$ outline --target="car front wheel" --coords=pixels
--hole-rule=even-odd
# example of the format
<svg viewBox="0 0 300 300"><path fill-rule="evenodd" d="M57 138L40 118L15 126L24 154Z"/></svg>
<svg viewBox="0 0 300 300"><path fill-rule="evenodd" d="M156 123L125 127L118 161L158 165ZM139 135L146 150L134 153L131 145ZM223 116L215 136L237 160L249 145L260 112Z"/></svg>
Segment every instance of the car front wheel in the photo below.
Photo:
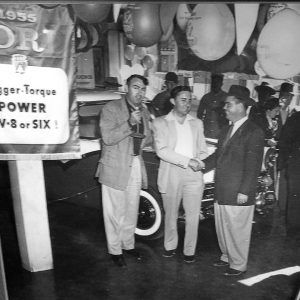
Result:
<svg viewBox="0 0 300 300"><path fill-rule="evenodd" d="M139 206L137 226L135 232L136 236L142 239L157 239L163 235L163 210L162 201L160 196L158 192L157 192L152 188L145 190L141 190L140 195L140 202Z"/></svg>

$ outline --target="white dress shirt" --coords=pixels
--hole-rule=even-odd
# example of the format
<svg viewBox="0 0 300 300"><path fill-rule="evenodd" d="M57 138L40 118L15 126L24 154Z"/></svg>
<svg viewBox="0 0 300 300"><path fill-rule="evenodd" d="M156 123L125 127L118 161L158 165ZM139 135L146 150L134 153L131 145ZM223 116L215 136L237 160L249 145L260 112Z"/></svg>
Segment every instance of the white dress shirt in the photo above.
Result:
<svg viewBox="0 0 300 300"><path fill-rule="evenodd" d="M234 136L233 135L244 122L247 121L248 117L249 116L246 116L237 121L233 124L233 129L231 133L231 136L230 137Z"/></svg>

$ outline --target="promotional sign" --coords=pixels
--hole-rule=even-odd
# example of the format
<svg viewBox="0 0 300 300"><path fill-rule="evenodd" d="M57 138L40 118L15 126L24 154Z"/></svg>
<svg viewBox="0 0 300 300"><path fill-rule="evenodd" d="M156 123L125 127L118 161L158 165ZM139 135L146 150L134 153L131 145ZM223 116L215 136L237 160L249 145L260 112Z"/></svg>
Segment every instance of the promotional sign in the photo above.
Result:
<svg viewBox="0 0 300 300"><path fill-rule="evenodd" d="M70 16L67 6L61 5L47 9L38 5L26 4L0 4L0 159L4 160L27 159L64 159L81 158L80 149L77 110L75 98L75 71L76 65L74 43L74 23Z"/></svg>

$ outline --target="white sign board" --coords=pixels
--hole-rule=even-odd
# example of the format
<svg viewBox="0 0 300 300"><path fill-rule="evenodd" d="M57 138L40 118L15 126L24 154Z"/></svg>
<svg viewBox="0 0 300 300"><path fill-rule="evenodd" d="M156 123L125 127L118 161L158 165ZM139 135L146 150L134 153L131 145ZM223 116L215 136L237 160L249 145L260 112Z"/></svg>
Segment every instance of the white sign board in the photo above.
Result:
<svg viewBox="0 0 300 300"><path fill-rule="evenodd" d="M63 144L69 139L69 104L68 81L66 73L61 68L56 68L29 66L26 67L26 71L17 73L14 65L0 64L0 139L1 143L16 144Z"/></svg>

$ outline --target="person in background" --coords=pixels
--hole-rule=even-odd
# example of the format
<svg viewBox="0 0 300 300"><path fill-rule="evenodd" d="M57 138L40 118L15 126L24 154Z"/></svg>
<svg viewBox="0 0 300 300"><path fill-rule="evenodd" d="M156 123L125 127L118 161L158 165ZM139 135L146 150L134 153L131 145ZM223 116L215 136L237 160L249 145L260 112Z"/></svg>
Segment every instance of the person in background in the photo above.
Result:
<svg viewBox="0 0 300 300"><path fill-rule="evenodd" d="M156 152L161 160L158 175L158 184L159 190L162 196L165 213L164 257L171 257L175 255L178 242L177 222L179 207L181 200L185 211L185 233L183 255L184 253L184 262L191 263L195 262L195 252L198 234L198 226L200 217L201 203L204 185L203 180L203 175L201 171L204 164L200 161L208 155L205 139L203 132L203 125L202 121L193 117L189 114L191 107L192 97L190 87L186 86L177 86L171 92L171 101L174 105L174 109L168 115L157 118L153 121L154 141Z"/></svg>
<svg viewBox="0 0 300 300"><path fill-rule="evenodd" d="M293 84L286 82L282 82L279 92L279 102L281 106L280 112L278 118L279 127L283 127L283 126L291 116L293 113L290 108L290 104L294 95L293 90ZM287 173L287 168L278 168L279 187L278 204L282 215L286 215L288 192L287 176L286 171Z"/></svg>
<svg viewBox="0 0 300 300"><path fill-rule="evenodd" d="M269 97L271 98L266 99L261 106L261 112L256 114L249 115L249 119L258 125L263 131L265 135L266 146L275 147L277 143L280 133L281 128L280 127L280 123L277 117L279 116L280 108L279 99L274 97Z"/></svg>
<svg viewBox="0 0 300 300"><path fill-rule="evenodd" d="M211 91L203 96L198 107L197 113L197 117L203 121L204 125L204 131L205 137L209 138L218 139L221 130L224 126L228 125L228 121L225 116L223 108L227 93L221 89L223 84L223 74L212 74L211 79Z"/></svg>
<svg viewBox="0 0 300 300"><path fill-rule="evenodd" d="M220 259L213 264L216 267L228 267L224 273L225 276L239 276L247 270L247 266L253 218L257 180L262 164L264 149L264 133L257 125L248 119L246 111L248 106L253 101L249 97L250 92L246 92L245 87L237 85L232 85L229 90L225 103L225 111L227 119L233 123L224 128L221 132L216 151L207 158L202 161L205 163L205 172L209 171L215 168L215 200L214 207L216 232L221 253Z"/></svg>
<svg viewBox="0 0 300 300"><path fill-rule="evenodd" d="M172 72L168 72L165 77L165 82L166 90L156 95L153 99L151 103L154 107L156 111L156 116L160 116L168 114L173 108L173 104L170 101L171 95L170 93L172 89L178 85L178 77L176 73Z"/></svg>
<svg viewBox="0 0 300 300"><path fill-rule="evenodd" d="M258 97L258 102L255 103L251 108L249 114L249 118L254 118L261 117L258 115L264 115L265 113L263 106L265 101L271 97L276 94L276 90L271 87L267 82L262 82L261 85L255 87Z"/></svg>
<svg viewBox="0 0 300 300"><path fill-rule="evenodd" d="M279 151L278 164L278 168L281 172L285 170L281 175L286 177L287 187L286 216L286 222L287 234L290 235L300 230L300 158L300 112L296 112L288 118L282 129L278 144Z"/></svg>
<svg viewBox="0 0 300 300"><path fill-rule="evenodd" d="M293 90L293 85L287 82L285 82L281 84L281 85L279 93L279 101L281 108L280 112L280 116L281 124L284 125L286 121L291 115L291 110L289 106L294 95Z"/></svg>
<svg viewBox="0 0 300 300"><path fill-rule="evenodd" d="M121 268L127 265L123 256L123 252L133 256L138 260L142 259L139 253L135 248L135 243L134 234L137 222L140 192L142 186L147 188L147 177L145 168L141 154L143 147L147 144L151 144L152 138L151 132L149 126L150 117L146 107L142 103L145 96L146 88L148 81L145 77L135 74L127 79L128 92L121 100L113 101L105 105L102 110L100 120L101 144L101 157L98 164L96 175L100 183L102 183L102 201L104 221L108 250L114 263Z"/></svg>

